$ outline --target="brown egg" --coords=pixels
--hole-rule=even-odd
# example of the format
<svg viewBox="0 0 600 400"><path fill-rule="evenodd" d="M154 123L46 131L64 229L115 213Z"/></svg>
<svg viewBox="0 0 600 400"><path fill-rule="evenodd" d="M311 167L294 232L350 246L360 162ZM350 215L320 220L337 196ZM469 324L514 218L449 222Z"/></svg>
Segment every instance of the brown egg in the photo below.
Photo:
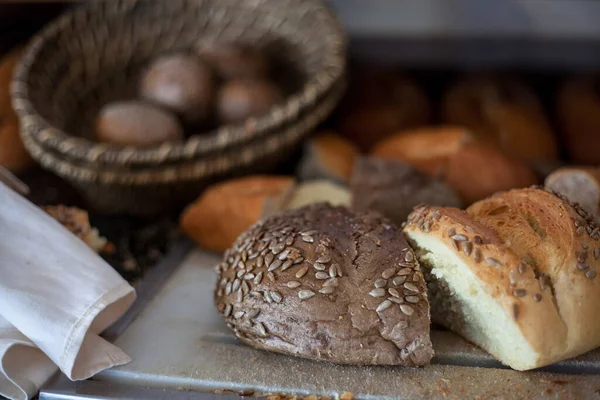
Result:
<svg viewBox="0 0 600 400"><path fill-rule="evenodd" d="M153 62L144 73L141 79L139 89L141 97L171 110L180 115L185 123L196 124L203 122L210 114L215 94L215 84L212 72L198 57L182 54L161 57Z"/></svg>
<svg viewBox="0 0 600 400"><path fill-rule="evenodd" d="M234 80L224 84L219 92L217 104L219 119L225 123L235 123L243 121L252 116L260 116L265 114L274 105L282 100L282 95L279 89L272 83L265 81Z"/></svg>
<svg viewBox="0 0 600 400"><path fill-rule="evenodd" d="M142 147L156 145L167 142L175 142L182 141L184 137L184 132L177 118L171 113L153 105L134 101L116 102L105 105L101 110L96 121L96 137L98 141L124 146L137 146Z"/></svg>
<svg viewBox="0 0 600 400"><path fill-rule="evenodd" d="M269 60L265 54L257 50L242 45L228 44L216 44L203 47L199 51L199 56L212 67L221 78L226 80L237 79L266 79L269 75Z"/></svg>

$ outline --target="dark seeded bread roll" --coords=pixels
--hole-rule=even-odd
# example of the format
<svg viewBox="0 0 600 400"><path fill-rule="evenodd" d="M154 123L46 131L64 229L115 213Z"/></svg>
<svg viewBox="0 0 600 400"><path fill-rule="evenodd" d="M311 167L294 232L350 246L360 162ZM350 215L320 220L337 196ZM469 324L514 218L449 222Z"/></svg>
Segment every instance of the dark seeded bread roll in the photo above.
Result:
<svg viewBox="0 0 600 400"><path fill-rule="evenodd" d="M357 211L375 210L390 219L399 226L404 222L415 206L422 204L456 207L463 207L462 202L456 193L445 183L441 180L427 175L407 164L390 160L367 157L362 157L356 161L350 184L352 196L352 208Z"/></svg>
<svg viewBox="0 0 600 400"><path fill-rule="evenodd" d="M321 203L274 215L256 224L239 237L233 247L225 253L224 262L217 267L219 278L215 294L215 303L239 339L254 347L307 358L345 364L422 366L428 364L433 355L429 334L429 308L423 276L412 252L400 230L389 221L375 214L355 214L344 208Z"/></svg>
<svg viewBox="0 0 600 400"><path fill-rule="evenodd" d="M421 207L411 214L404 229L428 278L433 320L453 330L480 346L510 367L520 370L533 369L582 354L600 345L600 321L597 317L597 306L600 301L600 281L597 277L597 271L600 266L600 231L589 214L566 199L540 189L531 188L504 192L474 204L464 212L453 208Z"/></svg>

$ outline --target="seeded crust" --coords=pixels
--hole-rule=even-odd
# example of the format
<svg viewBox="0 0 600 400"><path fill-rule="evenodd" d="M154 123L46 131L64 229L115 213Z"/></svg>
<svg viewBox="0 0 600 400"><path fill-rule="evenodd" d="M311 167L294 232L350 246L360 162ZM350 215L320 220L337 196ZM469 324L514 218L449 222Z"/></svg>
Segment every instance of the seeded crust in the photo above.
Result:
<svg viewBox="0 0 600 400"><path fill-rule="evenodd" d="M357 211L366 211L373 210L378 212L390 219L399 226L404 222L415 206L421 204L456 207L462 207L462 202L456 193L446 184L442 181L424 174L407 164L394 161L369 157L361 157L356 161L350 185L352 194L352 208Z"/></svg>
<svg viewBox="0 0 600 400"><path fill-rule="evenodd" d="M589 213L593 214L597 221L600 214L600 168L596 167L565 167L556 170L545 179L545 187L550 190L563 194L572 202L577 203Z"/></svg>
<svg viewBox="0 0 600 400"><path fill-rule="evenodd" d="M460 259L462 267L467 268L476 278L477 284L502 310L516 330L509 329L521 336L535 354L531 359L516 353L509 358L499 355L493 340L487 342L477 338L478 332L473 332L473 321L453 307L455 294L434 276L428 273L430 266L422 263L428 281L433 320L457 332L485 349L505 364L519 370L536 368L584 353L600 345L600 320L595 317L597 305L600 301L600 285L596 270L600 265L600 230L584 210L569 203L565 198L537 188L504 192L474 204L464 212L453 208L423 207L417 209L410 215L404 230L414 248L420 248L426 239L432 239L450 251ZM513 340L508 330L496 340ZM416 250L420 261L425 257L423 250ZM494 324L490 317L484 324Z"/></svg>
<svg viewBox="0 0 600 400"><path fill-rule="evenodd" d="M219 279L215 293L215 303L238 338L254 347L306 358L346 364L422 366L428 364L433 355L429 334L430 317L425 283L419 266L401 231L389 221L376 214L353 213L345 208L319 203L298 209L282 212L257 223L238 238L233 247L225 253L224 260L217 268Z"/></svg>
<svg viewBox="0 0 600 400"><path fill-rule="evenodd" d="M494 231L476 221L463 211L453 208L431 207L422 207L415 210L410 216L404 230L410 241L418 248L422 235L433 238L459 257L464 267L469 269L475 276L485 293L493 298L521 332L537 353L551 356L541 360L540 366L555 361L554 347L566 339L566 330L554 305L549 287L542 291L531 265L521 264L521 260L502 240ZM448 292L438 287L434 278L426 273L428 277L432 307L432 317L434 321L458 333L479 345L497 357L492 348L483 343L478 343L467 327L461 314L452 309L451 299L447 298ZM536 366L524 366L499 359L516 369L528 369ZM527 295L521 296L524 291Z"/></svg>
<svg viewBox="0 0 600 400"><path fill-rule="evenodd" d="M549 288L558 311L567 331L566 340L557 343L557 351L554 361L575 356L600 346L600 318L597 318L597 309L600 302L600 280L597 276L600 269L600 230L593 221L593 217L579 206L572 204L563 196L558 196L542 189L524 189L503 193L473 205L468 209L468 213L482 223L495 230L521 258L533 266L545 286ZM551 331L557 331L556 327L544 321L538 323Z"/></svg>

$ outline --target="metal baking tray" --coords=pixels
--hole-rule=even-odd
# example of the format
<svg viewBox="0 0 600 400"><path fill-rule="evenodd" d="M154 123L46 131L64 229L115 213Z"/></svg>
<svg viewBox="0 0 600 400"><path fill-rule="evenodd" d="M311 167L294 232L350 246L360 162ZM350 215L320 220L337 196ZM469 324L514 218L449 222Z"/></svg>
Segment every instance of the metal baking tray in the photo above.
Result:
<svg viewBox="0 0 600 400"><path fill-rule="evenodd" d="M217 392L225 390L258 395L277 392L299 395L334 395L349 392L362 399L467 398L555 398L559 399L600 397L600 350L535 371L519 372L505 368L486 353L448 331L432 331L432 338L436 355L431 366L420 368L342 366L324 362L311 361L254 349L239 342L231 333L213 305L212 296L216 275L213 267L219 262L219 256L196 249L189 253L178 267L168 263L158 266L148 277L164 284L152 299L144 295L130 314L122 332L114 332L116 344L133 358L130 364L102 372L93 380L74 385L58 380L40 392L40 400L86 398L126 398L130 399L165 398L181 399L194 398L211 398Z"/></svg>

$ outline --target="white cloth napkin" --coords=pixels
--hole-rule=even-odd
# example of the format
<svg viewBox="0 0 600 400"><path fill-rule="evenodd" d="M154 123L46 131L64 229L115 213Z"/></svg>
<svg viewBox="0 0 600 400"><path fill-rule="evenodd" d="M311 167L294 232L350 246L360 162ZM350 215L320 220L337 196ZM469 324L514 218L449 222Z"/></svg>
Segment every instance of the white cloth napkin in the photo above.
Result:
<svg viewBox="0 0 600 400"><path fill-rule="evenodd" d="M58 368L72 380L87 379L102 370L129 362L130 358L119 349L98 335L124 314L135 299L135 291L115 270L85 244L42 210L0 183L0 394L13 399L28 399L35 395L41 386Z"/></svg>

